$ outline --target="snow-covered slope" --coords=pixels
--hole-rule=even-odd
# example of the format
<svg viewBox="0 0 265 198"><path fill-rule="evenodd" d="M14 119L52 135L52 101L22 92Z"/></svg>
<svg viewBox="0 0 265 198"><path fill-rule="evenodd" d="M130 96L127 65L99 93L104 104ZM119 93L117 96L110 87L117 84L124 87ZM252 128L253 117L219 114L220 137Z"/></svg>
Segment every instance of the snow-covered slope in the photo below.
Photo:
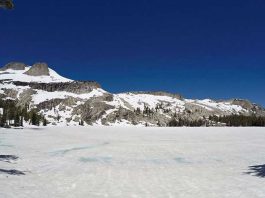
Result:
<svg viewBox="0 0 265 198"><path fill-rule="evenodd" d="M264 152L265 148L264 141L265 137L264 128L148 128L116 127L112 128L100 127L54 127L36 130L32 129L17 130L13 129L7 130L0 129L1 143L0 141L1 155L15 155L18 159L14 160L0 161L1 169L0 174L1 198L118 198L238 198L264 198L265 192L264 164L265 160ZM26 175L14 175L4 170L17 170L17 174L22 173Z"/></svg>
<svg viewBox="0 0 265 198"><path fill-rule="evenodd" d="M19 106L28 105L32 108L37 108L40 113L44 115L51 124L56 125L78 125L80 120L84 120L86 124L93 125L145 125L147 124L151 126L166 125L171 118L184 118L190 120L206 119L212 115L228 115L235 114L250 115L254 114L259 115L265 115L265 110L257 105L251 103L245 100L238 100L216 101L209 99L200 100L188 99L184 99L181 95L162 92L131 92L116 94L112 94L102 89L98 83L90 81L85 82L75 81L62 77L44 63L34 64L31 68L21 63L11 63L0 70L0 99L5 99L16 100Z"/></svg>
<svg viewBox="0 0 265 198"><path fill-rule="evenodd" d="M179 99L174 98L169 96L160 96L149 94L145 94L125 93L116 95L123 101L126 101L130 106L131 107L135 109L140 108L140 110L144 110L144 107L147 106L152 109L153 108L155 109L158 104L162 103L166 105L172 109L177 109L182 112L185 104L185 102ZM124 104L125 106L127 105L125 104Z"/></svg>
<svg viewBox="0 0 265 198"><path fill-rule="evenodd" d="M228 102L218 102L210 99L198 100L194 100L188 99L180 100L180 99L168 96L160 96L149 94L143 94L127 93L123 93L121 94L117 94L117 104L120 104L125 107L130 107L135 109L140 108L140 110L144 110L146 106L152 109L156 108L158 104L162 104L164 107L177 112L182 112L185 110L185 106L188 104L203 108L203 109L211 111L215 111L217 109L226 112L233 113L246 112L247 110L242 107L238 105L234 105ZM125 104L127 103L128 105Z"/></svg>
<svg viewBox="0 0 265 198"><path fill-rule="evenodd" d="M53 70L49 68L49 71L50 75L48 76L32 76L25 74L31 67L29 66L22 70L17 70L9 69L2 71L0 71L0 80L7 80L23 82L32 82L45 83L49 83L68 82L72 82L72 80L65 78L61 76Z"/></svg>

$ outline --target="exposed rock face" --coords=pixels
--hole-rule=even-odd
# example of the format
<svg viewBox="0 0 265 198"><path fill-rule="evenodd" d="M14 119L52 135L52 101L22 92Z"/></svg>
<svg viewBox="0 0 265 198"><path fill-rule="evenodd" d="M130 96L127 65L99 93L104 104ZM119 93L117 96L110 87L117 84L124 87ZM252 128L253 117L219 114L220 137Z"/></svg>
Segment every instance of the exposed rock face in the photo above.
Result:
<svg viewBox="0 0 265 198"><path fill-rule="evenodd" d="M241 106L246 109L253 109L254 107L254 106L250 101L246 100L234 99L233 101L232 99L232 104Z"/></svg>
<svg viewBox="0 0 265 198"><path fill-rule="evenodd" d="M27 89L25 90L19 95L18 106L20 106L24 107L29 104L30 104L32 99L32 95L37 93L37 91L31 89Z"/></svg>
<svg viewBox="0 0 265 198"><path fill-rule="evenodd" d="M4 71L8 69L19 70L25 70L26 64L18 62L11 62L7 64L2 68L1 67L0 71Z"/></svg>
<svg viewBox="0 0 265 198"><path fill-rule="evenodd" d="M50 110L54 107L60 104L63 100L64 99L52 99L54 100L46 101L45 101L37 105L37 108L40 109L48 109Z"/></svg>
<svg viewBox="0 0 265 198"><path fill-rule="evenodd" d="M4 92L7 97L11 98L16 99L18 92L18 91L11 89L3 89Z"/></svg>
<svg viewBox="0 0 265 198"><path fill-rule="evenodd" d="M14 7L13 1L11 0L0 0L0 8L9 9L13 9Z"/></svg>
<svg viewBox="0 0 265 198"><path fill-rule="evenodd" d="M265 116L265 109L262 107L247 100L237 99L233 99L232 101L232 105L233 104L241 106L246 109L253 114L253 113L257 116Z"/></svg>
<svg viewBox="0 0 265 198"><path fill-rule="evenodd" d="M98 82L90 81L77 81L61 83L33 83L35 82L30 83L26 82L22 82L14 81L13 84L15 84L17 86L28 86L33 89L43 90L46 91L50 92L59 91L65 91L78 94L88 93L97 88L101 88L100 84L96 83Z"/></svg>
<svg viewBox="0 0 265 198"><path fill-rule="evenodd" d="M45 63L36 63L26 72L24 73L31 76L47 76L51 75L49 73L48 65Z"/></svg>
<svg viewBox="0 0 265 198"><path fill-rule="evenodd" d="M80 105L77 109L76 108L74 113L77 114L77 112L80 112L81 116L81 117L85 122L89 124L93 124L94 123L104 115L107 110L114 108L113 106L107 104L102 101L103 97L99 97L97 98L93 98L87 101L82 105Z"/></svg>

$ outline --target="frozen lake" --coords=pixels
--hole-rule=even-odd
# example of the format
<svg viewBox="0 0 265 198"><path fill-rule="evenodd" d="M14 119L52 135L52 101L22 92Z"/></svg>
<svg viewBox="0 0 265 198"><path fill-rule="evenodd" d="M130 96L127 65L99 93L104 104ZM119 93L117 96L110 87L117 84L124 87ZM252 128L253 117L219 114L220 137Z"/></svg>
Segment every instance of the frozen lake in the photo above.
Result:
<svg viewBox="0 0 265 198"><path fill-rule="evenodd" d="M64 198L113 197L129 198L134 197L153 198L157 197L196 198L237 198L265 198L265 128L141 128L91 127L87 128L77 127L60 128L56 127L41 129L0 129L0 198L7 198L48 198L60 197Z"/></svg>

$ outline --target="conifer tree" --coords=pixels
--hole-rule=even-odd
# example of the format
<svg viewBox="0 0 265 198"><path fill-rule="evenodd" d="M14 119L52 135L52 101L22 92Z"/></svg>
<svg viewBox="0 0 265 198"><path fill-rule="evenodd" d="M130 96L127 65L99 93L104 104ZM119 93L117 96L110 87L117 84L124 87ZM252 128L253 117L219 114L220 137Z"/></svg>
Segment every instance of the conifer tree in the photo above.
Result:
<svg viewBox="0 0 265 198"><path fill-rule="evenodd" d="M24 120L23 116L20 116L20 126L23 127L24 125L23 124L23 120Z"/></svg>
<svg viewBox="0 0 265 198"><path fill-rule="evenodd" d="M20 126L20 117L18 113L16 113L15 115L14 124L15 128L16 127Z"/></svg>
<svg viewBox="0 0 265 198"><path fill-rule="evenodd" d="M43 118L43 126L47 126L47 122L46 118Z"/></svg>

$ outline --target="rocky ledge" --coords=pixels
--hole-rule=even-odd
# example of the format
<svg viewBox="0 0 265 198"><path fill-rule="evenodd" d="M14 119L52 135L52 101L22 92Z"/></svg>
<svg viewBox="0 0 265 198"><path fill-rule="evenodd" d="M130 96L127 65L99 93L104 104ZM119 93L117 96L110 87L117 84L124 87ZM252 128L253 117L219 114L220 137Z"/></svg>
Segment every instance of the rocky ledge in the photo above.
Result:
<svg viewBox="0 0 265 198"><path fill-rule="evenodd" d="M24 82L14 81L13 84L17 86L29 86L31 89L40 90L51 92L58 91L64 91L78 94L82 94L91 92L94 89L101 88L101 85L98 83L94 81L74 81L70 82L50 83L42 83L28 82Z"/></svg>

